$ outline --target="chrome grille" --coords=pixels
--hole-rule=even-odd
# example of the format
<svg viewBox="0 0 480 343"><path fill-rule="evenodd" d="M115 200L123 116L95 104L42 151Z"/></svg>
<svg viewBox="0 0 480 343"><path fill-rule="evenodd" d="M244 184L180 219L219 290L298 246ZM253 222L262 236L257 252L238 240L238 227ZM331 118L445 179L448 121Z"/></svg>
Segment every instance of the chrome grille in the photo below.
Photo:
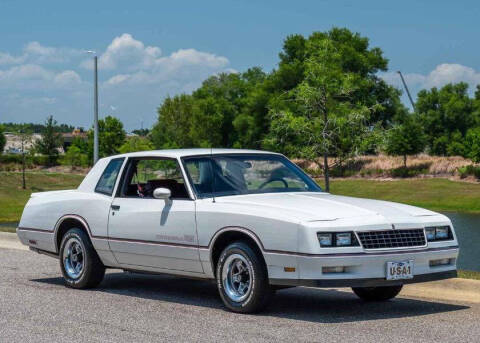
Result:
<svg viewBox="0 0 480 343"><path fill-rule="evenodd" d="M359 238L362 245L365 249L374 249L397 248L407 248L422 247L426 245L424 229L398 229L400 230L377 231L357 232Z"/></svg>

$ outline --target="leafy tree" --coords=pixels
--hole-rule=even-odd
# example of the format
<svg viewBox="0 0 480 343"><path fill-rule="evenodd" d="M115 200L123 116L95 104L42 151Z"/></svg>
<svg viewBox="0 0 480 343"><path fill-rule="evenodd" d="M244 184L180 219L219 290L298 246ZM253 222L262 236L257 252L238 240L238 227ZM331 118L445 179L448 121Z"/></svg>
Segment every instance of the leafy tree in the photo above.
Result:
<svg viewBox="0 0 480 343"><path fill-rule="evenodd" d="M299 90L306 85L317 87L312 80L321 78L317 70L312 76L312 65L323 63L324 69L330 73L329 63L337 75L350 75L352 83L349 88L341 90L340 98L330 97L332 103L328 102L330 117L337 127L335 137L335 150L329 153L342 161L367 146L370 152L379 144L373 140L379 135L370 134L368 144L363 141L359 149L358 141L364 138L365 126L379 130L390 126L398 113L407 111L400 101L400 92L378 77L378 72L387 70L388 61L380 49L370 47L368 39L346 29L334 28L327 32L316 32L309 36L292 35L285 38L278 67L268 74L256 66L243 73L222 74L213 76L204 81L201 86L190 95L185 94L166 98L158 110L158 120L152 130L150 137L156 148L177 147L210 147L214 146L248 148L266 147L298 157L306 142L289 136L289 141L285 138L287 122L294 118L296 126L301 119L296 117L306 116L308 104ZM322 45L329 41L331 47L325 56L320 56L319 51L323 54ZM362 135L353 134L360 126ZM321 60L326 56L328 63ZM343 76L339 85L345 82Z"/></svg>
<svg viewBox="0 0 480 343"><path fill-rule="evenodd" d="M49 116L45 123L45 128L42 134L42 138L38 141L36 143L35 147L37 152L47 156L47 164L50 166L55 165L59 154L59 149L62 144L62 136L54 130L57 123L53 118L53 116Z"/></svg>
<svg viewBox="0 0 480 343"><path fill-rule="evenodd" d="M460 153L458 144L465 135L468 129L475 125L476 120L473 111L473 99L469 98L468 93L468 85L464 83L448 84L440 89L434 87L430 90L423 90L419 92L417 98L416 109L420 116L426 135L428 149L431 154L438 155L447 155ZM451 140L457 142L454 145L450 144Z"/></svg>
<svg viewBox="0 0 480 343"><path fill-rule="evenodd" d="M472 159L473 162L478 163L480 162L480 127L476 127L467 131L466 137L465 140L466 154L468 158Z"/></svg>
<svg viewBox="0 0 480 343"><path fill-rule="evenodd" d="M266 94L256 86L263 82L266 74L259 68L251 68L244 73L238 74L222 74L213 76L204 81L201 87L194 91L192 95L181 95L166 98L158 111L158 120L153 128L150 137L156 148L167 147L209 147L216 146L231 147L235 146L254 147L259 147L262 128L265 124L254 115L255 110L267 112L266 105Z"/></svg>
<svg viewBox="0 0 480 343"><path fill-rule="evenodd" d="M341 57L334 41L326 37L322 40L307 41L307 46L314 45L311 49L316 51L305 64L306 79L291 92L299 106L300 115L296 115L288 111L280 111L274 114L272 120L272 134L267 142L272 145L280 145L293 137L294 149L303 157L322 165L318 158L323 158L323 166L326 191L329 191L329 173L328 156L336 156L342 159L354 154L366 132L365 123L369 113L369 109L362 105L351 101L352 95L363 80L361 76L352 72L344 72L341 61Z"/></svg>
<svg viewBox="0 0 480 343"><path fill-rule="evenodd" d="M72 168L88 165L88 155L84 152L86 151L81 149L76 145L72 144L67 150L63 158L65 164L72 166Z"/></svg>
<svg viewBox="0 0 480 343"><path fill-rule="evenodd" d="M135 136L133 137L127 138L124 144L118 149L120 153L126 153L140 151L144 151L153 150L154 148L153 144L150 141L150 140L144 137L139 136Z"/></svg>
<svg viewBox="0 0 480 343"><path fill-rule="evenodd" d="M0 154L2 154L5 146L6 144L6 139L4 134L3 133L4 129L3 126L0 125Z"/></svg>
<svg viewBox="0 0 480 343"><path fill-rule="evenodd" d="M152 129L150 137L153 143L156 148L183 148L192 147L193 143L191 137L190 132L192 128L191 122L191 118L193 110L194 98L190 95L181 94L174 97L167 97L159 108L158 111L158 120Z"/></svg>
<svg viewBox="0 0 480 343"><path fill-rule="evenodd" d="M407 166L407 156L417 154L423 151L425 147L425 137L422 125L415 115L408 115L403 118L401 123L397 124L386 133L386 141L385 150L388 155L403 156L405 170Z"/></svg>
<svg viewBox="0 0 480 343"><path fill-rule="evenodd" d="M98 121L99 137L99 157L105 157L119 153L119 149L125 141L126 134L125 133L122 122L118 119L112 116L108 116ZM88 150L90 161L93 157L93 128L88 133Z"/></svg>
<svg viewBox="0 0 480 343"><path fill-rule="evenodd" d="M306 65L317 53L317 45L326 40L330 40L334 46L340 68L344 72L358 75L364 79L363 85L350 94L350 98L353 103L361 102L371 110L369 121L373 124L379 122L384 128L391 124L395 115L404 108L400 101L400 91L389 85L377 76L377 72L387 70L388 60L384 57L380 48L370 48L368 39L345 28L334 28L326 32L314 32L307 39L300 35L288 36L284 43L283 50L280 54L279 68L272 73L267 82L269 86L269 91L277 94L283 94L296 87L308 76L305 70Z"/></svg>

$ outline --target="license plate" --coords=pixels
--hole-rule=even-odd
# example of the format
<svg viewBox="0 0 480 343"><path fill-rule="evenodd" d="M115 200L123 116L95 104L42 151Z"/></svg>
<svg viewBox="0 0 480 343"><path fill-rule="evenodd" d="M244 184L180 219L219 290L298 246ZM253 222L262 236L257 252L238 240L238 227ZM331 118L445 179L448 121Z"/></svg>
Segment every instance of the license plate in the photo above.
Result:
<svg viewBox="0 0 480 343"><path fill-rule="evenodd" d="M413 278L413 271L414 263L413 259L408 261L396 262L387 262L387 266L386 279L389 280L410 279Z"/></svg>

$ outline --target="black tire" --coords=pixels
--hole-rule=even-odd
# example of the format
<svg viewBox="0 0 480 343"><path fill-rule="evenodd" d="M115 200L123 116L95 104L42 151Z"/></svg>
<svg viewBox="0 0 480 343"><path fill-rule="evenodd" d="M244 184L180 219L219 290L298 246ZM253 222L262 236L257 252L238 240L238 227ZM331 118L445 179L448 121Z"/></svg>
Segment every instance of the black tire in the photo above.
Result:
<svg viewBox="0 0 480 343"><path fill-rule="evenodd" d="M84 231L77 228L73 228L66 232L66 233L62 239L59 253L60 267L67 287L79 289L84 289L93 288L99 285L103 280L105 272L105 268L94 248L88 236ZM68 243L73 241L78 242L82 249L82 257L83 267L77 278L72 276L66 271L66 263L70 264L64 257L64 253Z"/></svg>
<svg viewBox="0 0 480 343"><path fill-rule="evenodd" d="M353 292L360 298L366 301L386 301L396 297L400 292L403 286L399 285L397 286L393 286L371 287L356 287L352 288Z"/></svg>
<svg viewBox="0 0 480 343"><path fill-rule="evenodd" d="M223 302L228 309L234 312L241 313L255 313L260 311L266 307L274 293L269 284L267 269L263 260L248 243L240 241L231 244L224 249L219 258L216 268L216 272L217 284L220 296ZM236 256L241 255L248 264L249 268L249 288L247 297L240 301L234 301L228 294L224 286L223 275L225 264L233 254Z"/></svg>

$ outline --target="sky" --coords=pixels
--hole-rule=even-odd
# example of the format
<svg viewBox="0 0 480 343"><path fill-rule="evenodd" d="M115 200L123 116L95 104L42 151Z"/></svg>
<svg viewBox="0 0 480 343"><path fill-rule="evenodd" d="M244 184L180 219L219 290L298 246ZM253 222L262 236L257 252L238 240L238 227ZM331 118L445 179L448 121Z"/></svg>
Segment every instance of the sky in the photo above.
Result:
<svg viewBox="0 0 480 343"><path fill-rule="evenodd" d="M417 91L424 88L439 87L449 82L468 82L472 90L480 81L480 3L476 1L366 1L281 1L230 1L77 1L22 1L0 0L0 122L43 122L51 114L58 122L89 128L93 114L93 84L92 57L85 50L95 50L99 57L99 116L113 115L121 119L128 131L153 125L157 117L156 110L166 96L193 91L209 76L223 72L243 71L252 66L260 66L267 72L276 67L282 43L287 35L297 33L307 36L316 31L326 31L334 26L345 27L370 39L371 46L379 46L389 60L389 72L379 74L389 83L400 88L401 82L396 71L401 69L415 100ZM408 105L405 95L401 99Z"/></svg>

